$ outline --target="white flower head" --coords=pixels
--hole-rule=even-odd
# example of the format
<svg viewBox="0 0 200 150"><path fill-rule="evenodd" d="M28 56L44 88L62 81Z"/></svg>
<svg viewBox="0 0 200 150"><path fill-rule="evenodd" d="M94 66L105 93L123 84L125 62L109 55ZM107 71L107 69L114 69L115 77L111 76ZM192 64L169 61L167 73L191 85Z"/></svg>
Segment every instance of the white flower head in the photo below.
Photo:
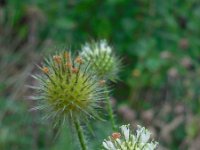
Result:
<svg viewBox="0 0 200 150"><path fill-rule="evenodd" d="M102 54L103 53L108 54L108 55L112 53L112 49L108 44L106 40L101 40L97 43L86 43L86 44L82 46L82 50L81 55L86 57L88 58L93 55L93 56L97 56Z"/></svg>
<svg viewBox="0 0 200 150"><path fill-rule="evenodd" d="M81 47L82 50L80 54L86 61L90 61L91 62L90 66L91 65L94 72L101 78L103 78L109 80L114 81L117 79L117 75L119 71L120 67L121 60L116 57L113 52L113 48L110 46L106 40L99 40L101 41L97 42L94 41L90 43L87 43Z"/></svg>
<svg viewBox="0 0 200 150"><path fill-rule="evenodd" d="M158 142L149 141L151 133L146 129L144 127L138 126L137 130L136 131L136 135L132 133L130 129L130 125L123 125L119 128L121 128L121 134L119 133L113 133L112 136L109 137L108 140L104 140L103 144L104 150L154 150L157 148Z"/></svg>

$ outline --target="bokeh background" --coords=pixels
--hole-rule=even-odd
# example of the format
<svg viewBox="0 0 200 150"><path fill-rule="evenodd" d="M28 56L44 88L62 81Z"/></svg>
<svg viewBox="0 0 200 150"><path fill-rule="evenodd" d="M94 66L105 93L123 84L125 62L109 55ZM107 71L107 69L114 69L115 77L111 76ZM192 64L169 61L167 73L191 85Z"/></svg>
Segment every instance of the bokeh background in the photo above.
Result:
<svg viewBox="0 0 200 150"><path fill-rule="evenodd" d="M70 48L75 51L79 50L81 45L88 41L102 39L107 39L113 47L116 54L123 58L123 69L120 73L120 81L112 85L113 90L111 95L116 116L119 125L129 123L134 127L138 124L145 126L152 132L152 136L159 142L159 149L163 150L167 149L174 150L196 150L200 149L200 116L200 95L199 95L200 83L200 1L196 0L101 0L61 0L57 1L51 0L0 0L0 149L3 150L69 150L80 149L74 146L76 135L71 134L70 129L67 125L58 130L49 126L49 122L41 119L41 112L29 111L36 103L29 100L26 97L35 93L26 87L26 85L31 85L35 82L29 75L39 72L35 64L40 64L44 56L48 55L54 51L61 48ZM111 130L109 122L101 122L93 121L94 130L95 136L88 135L88 142L91 148L95 150L101 147L102 140L110 134Z"/></svg>

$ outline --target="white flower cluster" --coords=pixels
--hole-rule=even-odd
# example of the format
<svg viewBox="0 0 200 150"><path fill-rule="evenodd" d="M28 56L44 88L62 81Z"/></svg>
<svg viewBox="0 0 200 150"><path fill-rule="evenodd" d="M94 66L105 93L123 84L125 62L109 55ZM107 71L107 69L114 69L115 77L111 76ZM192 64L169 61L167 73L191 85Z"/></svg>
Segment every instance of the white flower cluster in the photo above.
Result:
<svg viewBox="0 0 200 150"><path fill-rule="evenodd" d="M152 142L154 141L148 142L150 138L151 133L146 129L145 128L138 125L138 127L136 131L136 135L132 134L129 128L130 125L123 125L119 128L121 128L121 134L119 133L113 133L111 137L109 137L109 140L104 140L103 145L104 149L107 150L154 150L157 148L158 142Z"/></svg>
<svg viewBox="0 0 200 150"><path fill-rule="evenodd" d="M113 81L115 81L118 79L118 75L117 75L120 69L121 63L120 59L114 55L112 47L107 44L109 43L105 40L101 40L96 42L94 41L90 42L92 43L87 43L81 47L81 50L80 55L86 62L90 62L90 66L91 65L94 72L96 72L97 76L102 79Z"/></svg>
<svg viewBox="0 0 200 150"><path fill-rule="evenodd" d="M93 56L97 56L102 53L104 53L111 54L112 50L110 46L108 44L106 40L102 40L98 43L96 43L92 45L90 43L86 43L82 48L82 52L81 55L87 57L91 56L89 55Z"/></svg>

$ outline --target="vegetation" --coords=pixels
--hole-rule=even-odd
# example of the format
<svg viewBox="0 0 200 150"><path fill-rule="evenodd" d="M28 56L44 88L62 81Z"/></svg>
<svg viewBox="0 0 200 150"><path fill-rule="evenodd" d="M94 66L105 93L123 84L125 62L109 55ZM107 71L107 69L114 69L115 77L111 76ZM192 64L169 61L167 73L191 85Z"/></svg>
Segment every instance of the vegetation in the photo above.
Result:
<svg viewBox="0 0 200 150"><path fill-rule="evenodd" d="M41 73L35 64L41 64L44 57L53 54L58 50L72 49L72 53L77 54L84 43L94 40L107 39L113 47L114 53L122 59L122 68L119 74L119 81L111 84L111 98L117 125L128 124L134 127L139 124L145 127L152 132L154 139L158 139L160 149L199 149L200 129L199 125L200 103L199 91L200 85L199 73L200 51L199 31L200 21L200 2L193 0L188 1L184 0L170 0L166 1L156 0L125 0L108 0L104 1L98 0L87 0L83 1L75 0L64 1L38 0L0 0L0 7L0 114L0 149L4 150L23 150L28 148L35 150L49 149L53 150L76 149L80 148L76 144L76 135L71 134L72 129L67 126L62 126L62 128L54 128L49 125L51 121L42 119L41 111L29 111L36 105L36 101L30 101L28 96L36 94L33 90L29 89L26 85L37 85L36 81L29 75ZM87 140L91 149L99 149L102 145L102 141L113 132L111 122L107 121L92 121L89 126L85 124L83 127L88 130ZM109 116L105 116L105 120L109 120Z"/></svg>

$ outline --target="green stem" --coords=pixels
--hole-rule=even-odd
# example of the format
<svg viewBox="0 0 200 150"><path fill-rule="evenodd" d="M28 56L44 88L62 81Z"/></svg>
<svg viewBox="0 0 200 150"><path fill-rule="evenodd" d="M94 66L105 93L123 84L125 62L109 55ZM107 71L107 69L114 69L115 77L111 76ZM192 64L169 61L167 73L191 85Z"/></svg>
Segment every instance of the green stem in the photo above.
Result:
<svg viewBox="0 0 200 150"><path fill-rule="evenodd" d="M107 104L108 114L109 115L112 126L112 129L115 130L116 130L116 126L113 112L112 105L109 95L109 94L110 93L106 92L106 100ZM107 92L107 87L105 87L105 92L106 90Z"/></svg>
<svg viewBox="0 0 200 150"><path fill-rule="evenodd" d="M73 118L75 128L77 133L78 137L82 150L87 150L87 148L84 136L83 129L82 129L79 121L75 118L74 120Z"/></svg>

